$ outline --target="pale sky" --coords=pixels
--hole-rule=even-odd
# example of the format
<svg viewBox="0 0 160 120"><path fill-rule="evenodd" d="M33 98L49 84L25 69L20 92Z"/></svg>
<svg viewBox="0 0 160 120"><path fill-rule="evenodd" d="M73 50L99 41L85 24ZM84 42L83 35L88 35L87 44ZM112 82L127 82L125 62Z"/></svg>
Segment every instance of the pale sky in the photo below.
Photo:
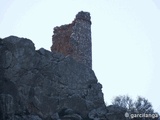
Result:
<svg viewBox="0 0 160 120"><path fill-rule="evenodd" d="M160 85L160 19L160 0L0 0L0 37L3 38L12 35L31 39L34 43L37 49L42 47L49 50L52 44L53 27L71 23L79 11L85 11L90 12L92 24L92 42L93 68L98 80L103 86L103 90L105 102L109 105L114 97L120 95L128 95L135 99L139 95L144 97L151 102L155 111L160 112L160 95L159 93Z"/></svg>

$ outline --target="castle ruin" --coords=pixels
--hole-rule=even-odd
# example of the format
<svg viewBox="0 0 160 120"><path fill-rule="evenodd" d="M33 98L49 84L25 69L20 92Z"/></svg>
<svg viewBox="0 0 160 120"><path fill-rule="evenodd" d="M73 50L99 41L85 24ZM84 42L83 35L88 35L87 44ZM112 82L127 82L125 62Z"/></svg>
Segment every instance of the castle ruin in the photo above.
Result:
<svg viewBox="0 0 160 120"><path fill-rule="evenodd" d="M79 62L91 68L92 68L92 51L91 34L91 20L90 13L81 11L77 14L75 19L74 20L71 24L63 25L59 27L55 27L53 32L54 34L52 37L52 42L51 51L55 51L64 54L65 56L69 55L74 59Z"/></svg>

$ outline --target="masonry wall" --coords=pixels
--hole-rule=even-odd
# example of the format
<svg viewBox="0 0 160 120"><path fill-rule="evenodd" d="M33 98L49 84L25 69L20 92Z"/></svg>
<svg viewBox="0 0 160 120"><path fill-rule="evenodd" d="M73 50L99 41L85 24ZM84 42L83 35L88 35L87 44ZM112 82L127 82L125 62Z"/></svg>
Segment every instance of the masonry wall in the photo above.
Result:
<svg viewBox="0 0 160 120"><path fill-rule="evenodd" d="M92 68L92 51L91 34L91 27L90 14L87 12L80 11L76 16L76 17L72 23L67 25L63 25L59 27L55 27L54 30L54 34L52 37L52 42L51 51L56 51L61 53L67 56L68 55L72 56L71 57L79 62L80 62L91 68Z"/></svg>

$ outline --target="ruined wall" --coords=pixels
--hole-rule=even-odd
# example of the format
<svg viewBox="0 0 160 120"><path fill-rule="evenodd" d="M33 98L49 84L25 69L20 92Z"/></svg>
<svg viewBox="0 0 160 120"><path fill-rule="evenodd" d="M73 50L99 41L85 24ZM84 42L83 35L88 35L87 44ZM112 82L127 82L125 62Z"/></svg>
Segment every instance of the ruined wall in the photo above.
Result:
<svg viewBox="0 0 160 120"><path fill-rule="evenodd" d="M77 61L84 64L89 67L92 68L92 54L91 33L91 27L90 14L87 12L80 11L76 16L76 17L72 23L67 25L63 25L59 27L55 27L54 30L54 34L52 37L52 41L53 45L51 47L51 51L56 51L61 53L67 56L68 55L69 55Z"/></svg>

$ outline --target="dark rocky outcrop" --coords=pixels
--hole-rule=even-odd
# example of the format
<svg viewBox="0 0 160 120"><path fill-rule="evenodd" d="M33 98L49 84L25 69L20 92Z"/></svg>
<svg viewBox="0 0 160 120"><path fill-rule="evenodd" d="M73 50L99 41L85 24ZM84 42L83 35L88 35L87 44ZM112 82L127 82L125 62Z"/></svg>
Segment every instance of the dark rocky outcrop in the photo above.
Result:
<svg viewBox="0 0 160 120"><path fill-rule="evenodd" d="M125 113L128 111L124 108L119 106L114 105L110 105L108 106L107 107L107 114L106 115L108 120L127 120L129 119L125 117Z"/></svg>
<svg viewBox="0 0 160 120"><path fill-rule="evenodd" d="M126 111L124 108L118 107L113 105L106 107L104 102L102 90L102 85L98 82L93 70L92 69L92 55L91 48L92 50L91 39L91 27L90 14L86 12L80 11L76 16L73 22L70 24L54 28L54 34L52 37L53 44L51 48L51 52L44 49L35 50L34 43L30 40L25 38L21 38L14 36L10 36L6 38L0 40L0 120L123 120L127 119L124 115Z"/></svg>
<svg viewBox="0 0 160 120"><path fill-rule="evenodd" d="M98 81L92 69L81 63L75 60L69 56L64 56L63 54L57 53L53 51L51 52L44 49L35 50L34 45L31 40L24 38L20 38L13 36L11 36L0 40L0 120L103 120L107 119L106 116L106 109L105 104L103 98L103 94L101 90L102 86Z"/></svg>

